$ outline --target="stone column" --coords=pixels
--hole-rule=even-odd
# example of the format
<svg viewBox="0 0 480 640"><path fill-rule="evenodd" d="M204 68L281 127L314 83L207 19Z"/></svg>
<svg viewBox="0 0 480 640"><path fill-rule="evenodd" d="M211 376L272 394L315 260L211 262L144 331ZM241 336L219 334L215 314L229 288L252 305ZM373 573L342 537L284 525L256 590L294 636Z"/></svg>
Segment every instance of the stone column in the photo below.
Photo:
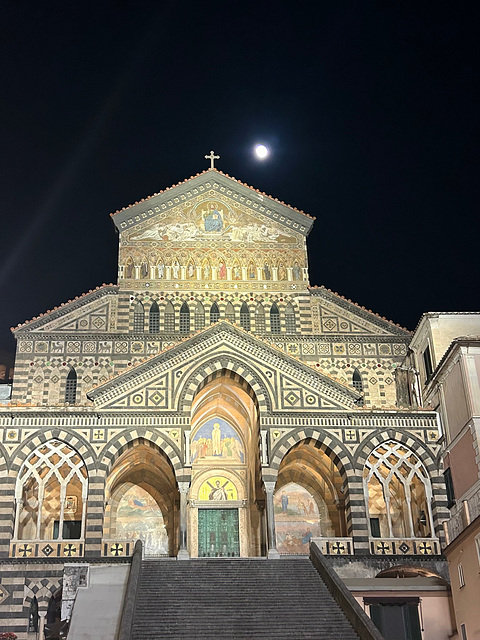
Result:
<svg viewBox="0 0 480 640"><path fill-rule="evenodd" d="M264 483L266 495L266 505L267 527L267 557L270 559L278 559L280 555L276 547L276 535L275 528L274 507L273 498L276 482L271 482L265 481Z"/></svg>
<svg viewBox="0 0 480 640"><path fill-rule="evenodd" d="M38 636L38 640L44 640L45 636L45 631L44 631L46 615L46 612L39 612L39 623Z"/></svg>
<svg viewBox="0 0 480 640"><path fill-rule="evenodd" d="M180 497L180 515L179 538L179 549L177 559L189 559L190 556L187 547L187 497L190 486L190 482L178 482Z"/></svg>

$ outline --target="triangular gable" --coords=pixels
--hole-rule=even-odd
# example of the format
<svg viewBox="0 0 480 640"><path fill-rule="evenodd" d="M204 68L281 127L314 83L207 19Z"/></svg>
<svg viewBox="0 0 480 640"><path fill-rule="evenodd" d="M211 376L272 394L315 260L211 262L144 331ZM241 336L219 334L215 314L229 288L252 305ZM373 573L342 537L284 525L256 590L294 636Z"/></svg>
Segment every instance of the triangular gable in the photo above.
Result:
<svg viewBox="0 0 480 640"><path fill-rule="evenodd" d="M118 286L112 285L105 285L93 291L89 292L54 309L45 313L40 316L22 324L13 329L14 333L28 333L32 331L43 333L62 332L93 332L98 333L112 331L111 324L115 319L118 296Z"/></svg>
<svg viewBox="0 0 480 640"><path fill-rule="evenodd" d="M169 213L176 209L175 217L178 221L178 206L196 198L229 201L234 208L235 202L255 218L263 217L265 220L305 236L308 234L313 224L314 218L295 208L277 200L215 169L210 169L170 188L112 214L112 218L120 233L138 226L145 226L145 222L153 218L168 218Z"/></svg>
<svg viewBox="0 0 480 640"><path fill-rule="evenodd" d="M318 330L321 334L329 334L385 336L401 336L407 339L411 338L410 332L406 329L389 321L362 307L323 287L312 287L310 290L312 294L312 303L314 314L317 318Z"/></svg>
<svg viewBox="0 0 480 640"><path fill-rule="evenodd" d="M251 381L256 381L264 391L272 411L292 411L307 412L327 410L346 410L353 409L360 396L352 389L325 374L313 370L302 362L244 331L223 321L206 329L192 337L94 389L87 394L98 409L118 410L133 409L143 410L186 411L194 393L189 388L189 380L194 379L197 386L199 369L205 375L221 368L229 369Z"/></svg>

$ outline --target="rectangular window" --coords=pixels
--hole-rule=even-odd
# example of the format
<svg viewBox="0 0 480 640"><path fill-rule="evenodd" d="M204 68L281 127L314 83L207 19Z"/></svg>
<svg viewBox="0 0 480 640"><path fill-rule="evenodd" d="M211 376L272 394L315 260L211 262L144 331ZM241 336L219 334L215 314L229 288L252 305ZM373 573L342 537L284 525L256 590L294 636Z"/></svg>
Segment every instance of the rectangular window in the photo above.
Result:
<svg viewBox="0 0 480 640"><path fill-rule="evenodd" d="M467 638L466 627L465 623L462 623L460 627L461 629L461 640L468 640Z"/></svg>
<svg viewBox="0 0 480 640"><path fill-rule="evenodd" d="M452 476L450 466L444 470L444 477L446 489L447 499L447 505L450 509L455 503L455 496Z"/></svg>
<svg viewBox="0 0 480 640"><path fill-rule="evenodd" d="M375 517L371 517L370 520L371 536L376 538L380 538L381 537L380 528L380 522L379 518Z"/></svg>
<svg viewBox="0 0 480 640"><path fill-rule="evenodd" d="M478 534L475 538L476 547L478 560L480 566L480 534Z"/></svg>
<svg viewBox="0 0 480 640"><path fill-rule="evenodd" d="M430 349L428 345L427 346L423 353L423 358L426 378L425 383L427 383L430 379L433 373L433 368L430 350Z"/></svg>
<svg viewBox="0 0 480 640"><path fill-rule="evenodd" d="M460 588L463 588L465 585L465 580L463 566L460 562L458 565L459 584Z"/></svg>
<svg viewBox="0 0 480 640"><path fill-rule="evenodd" d="M407 600L398 598L385 599L383 602L380 598L372 598L370 599L365 599L365 603L370 605L370 616L375 625L386 639L391 638L397 640L422 640L422 636L418 608L418 598L412 598Z"/></svg>

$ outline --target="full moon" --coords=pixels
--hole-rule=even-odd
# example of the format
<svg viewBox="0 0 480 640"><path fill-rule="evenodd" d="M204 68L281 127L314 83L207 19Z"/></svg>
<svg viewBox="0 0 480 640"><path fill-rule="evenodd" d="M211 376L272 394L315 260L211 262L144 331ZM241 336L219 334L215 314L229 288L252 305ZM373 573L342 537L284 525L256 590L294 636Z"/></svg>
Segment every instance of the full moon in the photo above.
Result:
<svg viewBox="0 0 480 640"><path fill-rule="evenodd" d="M264 159L268 156L269 152L268 148L264 145L263 144L259 144L255 146L255 152L256 156L260 159Z"/></svg>

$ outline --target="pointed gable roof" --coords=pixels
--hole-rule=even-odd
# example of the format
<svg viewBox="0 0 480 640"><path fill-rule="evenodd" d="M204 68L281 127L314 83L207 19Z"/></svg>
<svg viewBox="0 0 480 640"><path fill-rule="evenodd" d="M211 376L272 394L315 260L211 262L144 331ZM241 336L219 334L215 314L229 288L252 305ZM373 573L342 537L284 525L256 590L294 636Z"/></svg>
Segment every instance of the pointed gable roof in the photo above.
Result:
<svg viewBox="0 0 480 640"><path fill-rule="evenodd" d="M342 310L357 317L369 325L371 329L377 328L379 334L398 336L406 338L411 338L411 332L407 329L389 320L329 289L323 286L311 286L309 289L313 297L316 297L335 307L341 312Z"/></svg>
<svg viewBox="0 0 480 640"><path fill-rule="evenodd" d="M43 330L53 323L52 330L57 330L61 328L59 325L63 325L62 318L68 323L68 317L72 312L76 312L83 307L89 307L94 303L112 295L118 295L119 287L113 284L104 284L60 305L16 326L10 329L15 335L17 332Z"/></svg>
<svg viewBox="0 0 480 640"><path fill-rule="evenodd" d="M301 361L248 332L227 322L222 321L205 329L91 390L87 395L99 409L151 409L171 411L186 410L189 398L194 397L188 382L191 378L198 387L199 370L205 376L219 368L226 368L257 381L268 400L267 404L272 411L352 410L361 396L354 390L326 374L313 369Z"/></svg>
<svg viewBox="0 0 480 640"><path fill-rule="evenodd" d="M206 170L179 183L115 212L110 214L119 232L134 226L162 212L174 207L195 195L213 189L251 208L253 212L257 211L270 218L284 224L305 235L309 233L313 225L315 218L298 209L256 189L214 168Z"/></svg>

